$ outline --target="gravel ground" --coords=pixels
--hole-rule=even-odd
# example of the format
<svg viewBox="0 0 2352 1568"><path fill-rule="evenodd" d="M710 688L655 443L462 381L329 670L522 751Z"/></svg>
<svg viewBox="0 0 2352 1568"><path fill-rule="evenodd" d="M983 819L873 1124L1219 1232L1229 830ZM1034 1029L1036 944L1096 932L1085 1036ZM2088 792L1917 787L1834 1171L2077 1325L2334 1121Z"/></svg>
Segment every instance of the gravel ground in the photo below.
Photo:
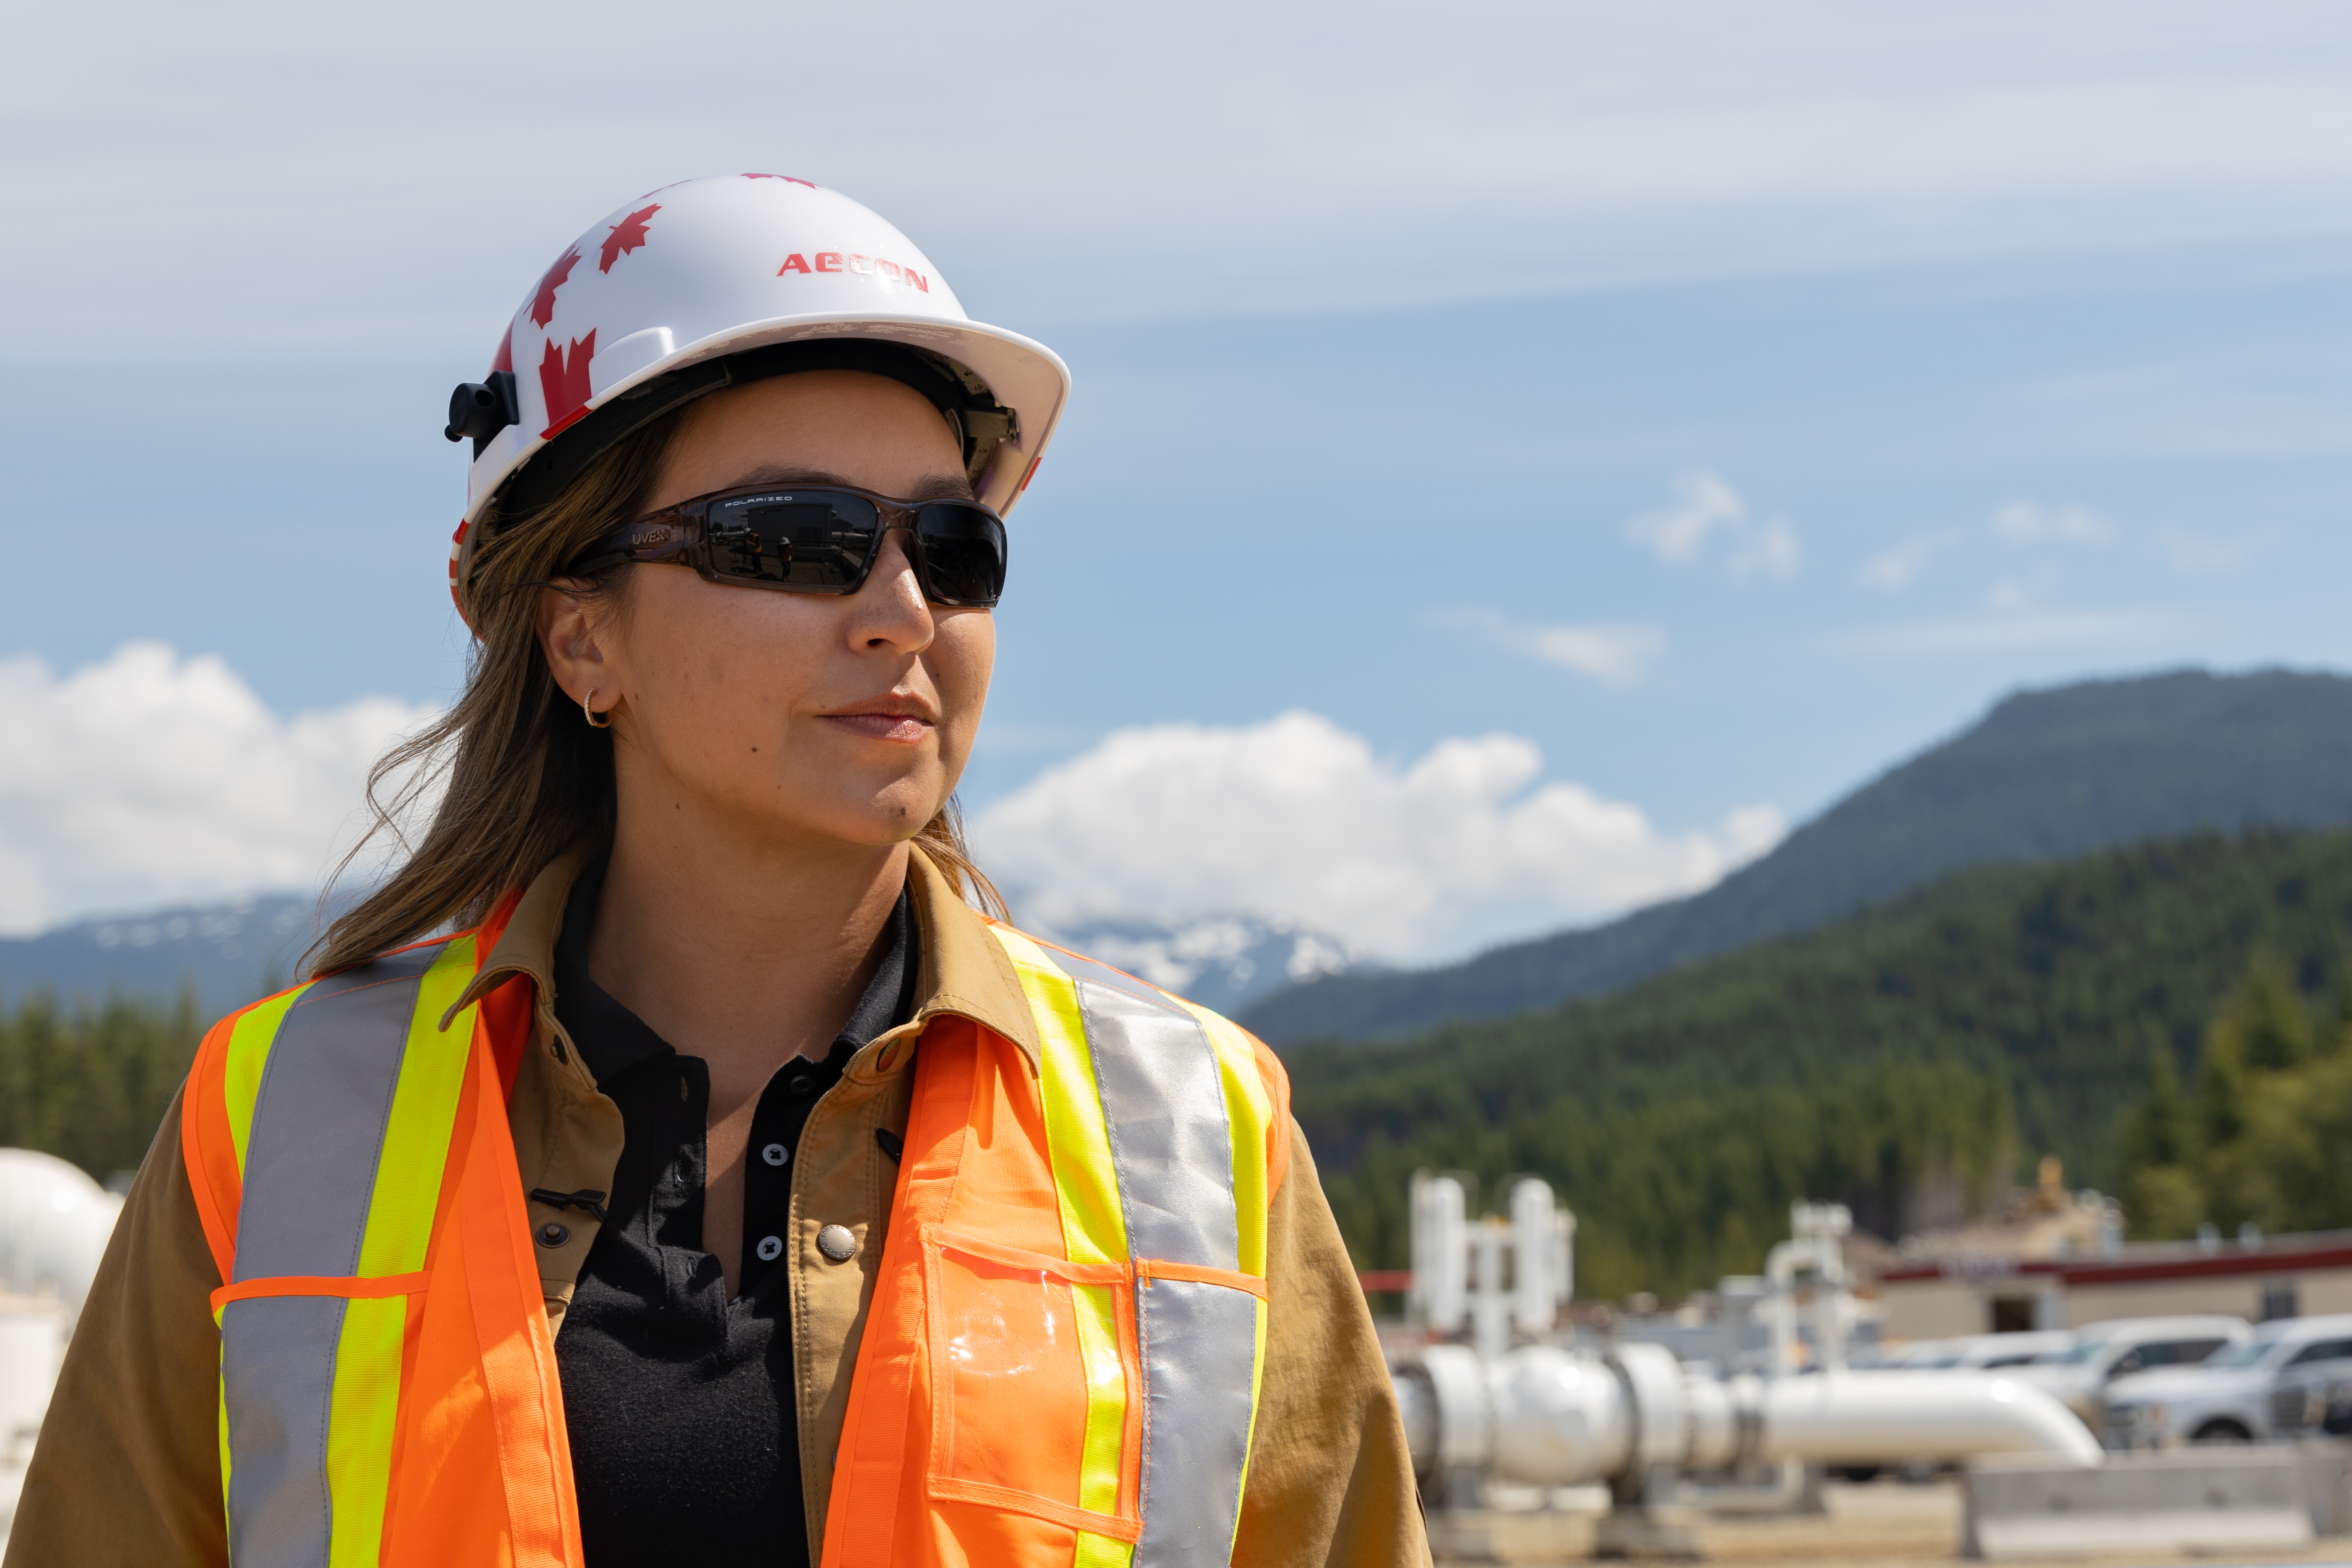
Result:
<svg viewBox="0 0 2352 1568"><path fill-rule="evenodd" d="M1760 1563L1835 1563L1839 1568L1907 1568L1960 1561L1961 1497L1958 1484L1908 1485L1890 1481L1862 1485L1830 1484L1822 1489L1826 1513L1808 1516L1704 1520L1696 1525L1699 1550L1706 1561ZM1590 1560L1595 1514L1557 1512L1454 1515L1433 1520L1433 1535L1440 1563L1505 1563L1532 1568ZM2352 1564L2352 1539L2334 1539L2297 1551L2231 1557L2128 1554L2045 1561L2053 1568L2153 1568L2179 1563L2206 1568L2294 1563ZM2044 1560L2008 1560L2018 1568L2043 1568Z"/></svg>

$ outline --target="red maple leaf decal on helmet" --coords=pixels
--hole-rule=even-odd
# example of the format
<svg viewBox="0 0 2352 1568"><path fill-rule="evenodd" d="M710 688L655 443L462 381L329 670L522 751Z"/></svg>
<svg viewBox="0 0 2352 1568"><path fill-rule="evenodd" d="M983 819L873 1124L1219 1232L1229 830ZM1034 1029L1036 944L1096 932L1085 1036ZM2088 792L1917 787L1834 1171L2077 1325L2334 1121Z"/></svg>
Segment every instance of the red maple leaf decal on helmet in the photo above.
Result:
<svg viewBox="0 0 2352 1568"><path fill-rule="evenodd" d="M814 191L818 188L814 183L794 177L763 173L746 173L742 177L749 179L773 179L802 185Z"/></svg>
<svg viewBox="0 0 2352 1568"><path fill-rule="evenodd" d="M582 258L576 245L552 265L541 280L534 295L530 314L533 322L543 330L552 319L556 290L564 284Z"/></svg>
<svg viewBox="0 0 2352 1568"><path fill-rule="evenodd" d="M551 338L546 343L539 371L548 422L542 437L549 439L583 414L590 396L589 368L595 351L596 331L593 330L583 339L572 340L568 351L560 351Z"/></svg>
<svg viewBox="0 0 2352 1568"><path fill-rule="evenodd" d="M630 214L619 224L612 226L600 252L600 272L608 272L618 257L641 247L646 242L648 219L660 209L659 205L650 205Z"/></svg>

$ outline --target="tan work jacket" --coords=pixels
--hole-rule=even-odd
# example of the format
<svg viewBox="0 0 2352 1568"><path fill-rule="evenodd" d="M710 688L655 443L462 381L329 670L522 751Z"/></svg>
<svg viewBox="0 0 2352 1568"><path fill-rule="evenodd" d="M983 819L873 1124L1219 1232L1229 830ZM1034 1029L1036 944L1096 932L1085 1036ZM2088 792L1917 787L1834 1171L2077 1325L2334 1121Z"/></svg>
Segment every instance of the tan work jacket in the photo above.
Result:
<svg viewBox="0 0 2352 1568"><path fill-rule="evenodd" d="M67 1356L11 1532L4 1568L122 1568L226 1563L217 1423L219 1337L208 1300L220 1284L183 1163L176 1100L132 1186ZM1269 1213L1269 1309L1264 1377L1234 1562L1243 1564L1421 1564L1429 1557L1402 1424L1365 1304L1303 1139L1294 1124L1289 1170ZM890 1052L938 1014L962 1015L1013 1042L1037 1065L1035 1025L1008 957L920 851L910 856L909 887L921 939L915 1017L867 1045L811 1112L795 1158L791 1217L803 1245L789 1245L800 1445L813 1561L822 1539L830 1479L892 1193L869 1159L875 1129L905 1130L914 1051ZM590 851L576 848L535 878L469 994L523 973L538 986L537 1023L509 1106L523 1189L610 1191L625 1138L619 1108L600 1092L553 1016L552 955L569 889ZM559 1218L570 1232L563 1246L536 1248L550 1322L557 1331L598 1226L576 1208L559 1215L532 1205L533 1227ZM852 1264L815 1272L801 1266L815 1230L845 1225L861 1241Z"/></svg>

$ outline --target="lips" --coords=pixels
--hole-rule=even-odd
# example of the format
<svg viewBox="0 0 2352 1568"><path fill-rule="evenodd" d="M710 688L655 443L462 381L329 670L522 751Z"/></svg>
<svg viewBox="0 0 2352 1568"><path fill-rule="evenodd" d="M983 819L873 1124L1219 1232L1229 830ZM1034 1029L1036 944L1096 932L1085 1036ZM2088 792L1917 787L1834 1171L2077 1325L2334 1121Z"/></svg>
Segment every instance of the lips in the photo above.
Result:
<svg viewBox="0 0 2352 1568"><path fill-rule="evenodd" d="M879 741L904 743L919 742L927 738L936 725L938 718L929 703L909 694L893 693L882 698L851 705L820 716L856 734Z"/></svg>
<svg viewBox="0 0 2352 1568"><path fill-rule="evenodd" d="M919 742L930 732L932 726L928 722L910 715L874 713L825 715L826 719L859 734L877 740L902 742Z"/></svg>

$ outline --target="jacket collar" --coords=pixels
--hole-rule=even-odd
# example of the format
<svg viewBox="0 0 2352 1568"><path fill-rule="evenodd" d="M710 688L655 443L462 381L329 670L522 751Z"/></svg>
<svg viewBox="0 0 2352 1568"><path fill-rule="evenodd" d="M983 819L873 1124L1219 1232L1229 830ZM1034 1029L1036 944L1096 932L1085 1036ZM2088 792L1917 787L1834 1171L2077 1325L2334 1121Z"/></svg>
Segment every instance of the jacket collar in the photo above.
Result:
<svg viewBox="0 0 2352 1568"><path fill-rule="evenodd" d="M1041 1072L1041 1050L1035 1022L1009 955L989 931L987 920L965 903L947 878L916 846L908 858L908 889L920 932L920 967L913 1018L904 1030L892 1030L883 1040L900 1038L942 1015L964 1017L1012 1042L1022 1052L1034 1076ZM602 843L589 838L575 844L548 864L529 884L496 944L450 1012L451 1016L515 974L527 975L536 987L540 1012L551 1022L554 951L572 886Z"/></svg>

